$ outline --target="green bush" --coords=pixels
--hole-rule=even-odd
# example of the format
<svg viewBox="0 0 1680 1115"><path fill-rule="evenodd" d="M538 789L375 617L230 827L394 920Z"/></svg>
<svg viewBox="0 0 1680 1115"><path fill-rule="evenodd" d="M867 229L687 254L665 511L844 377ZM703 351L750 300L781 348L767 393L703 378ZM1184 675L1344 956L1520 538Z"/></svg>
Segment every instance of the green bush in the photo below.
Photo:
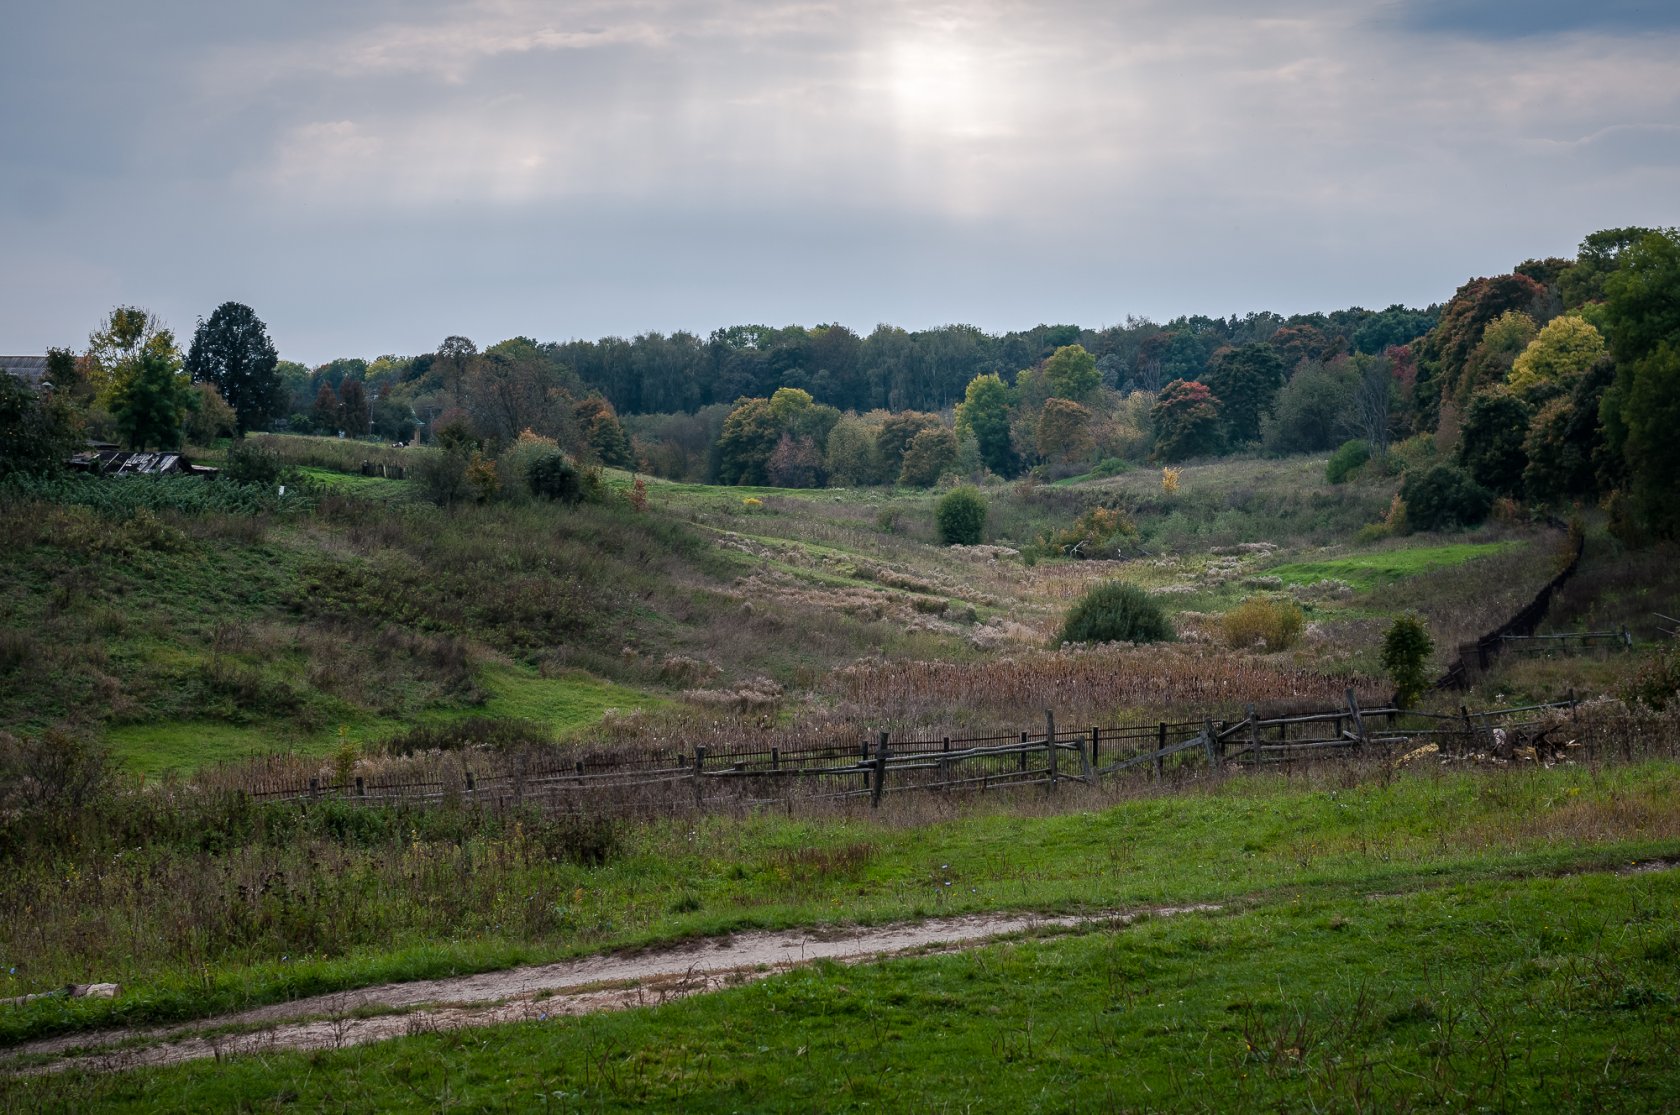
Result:
<svg viewBox="0 0 1680 1115"><path fill-rule="evenodd" d="M1407 526L1417 530L1446 530L1461 526L1473 526L1485 519L1492 505L1493 496L1461 469L1444 463L1430 466L1420 473L1408 472L1402 481L1399 494L1405 505Z"/></svg>
<svg viewBox="0 0 1680 1115"><path fill-rule="evenodd" d="M1297 642L1304 627L1304 613L1294 602L1258 596L1248 599L1227 613L1222 620L1227 644L1239 650L1262 642L1269 652L1288 648Z"/></svg>
<svg viewBox="0 0 1680 1115"><path fill-rule="evenodd" d="M526 481L533 495L574 505L583 498L582 473L562 452L552 451L532 459L526 469Z"/></svg>
<svg viewBox="0 0 1680 1115"><path fill-rule="evenodd" d="M936 507L936 525L941 543L945 545L977 545L981 542L987 517L987 503L976 488L960 486L942 497Z"/></svg>
<svg viewBox="0 0 1680 1115"><path fill-rule="evenodd" d="M427 499L441 506L449 506L468 497L470 491L467 480L468 456L459 449L427 449L412 458L413 476Z"/></svg>
<svg viewBox="0 0 1680 1115"><path fill-rule="evenodd" d="M1364 440L1354 439L1343 443L1330 458L1326 468L1326 480L1332 484L1342 484L1368 462L1371 455L1369 446Z"/></svg>
<svg viewBox="0 0 1680 1115"><path fill-rule="evenodd" d="M1160 605L1145 591L1126 582L1108 581L1091 588L1067 613L1058 640L1063 643L1087 643L1120 642L1145 643L1172 640L1175 633Z"/></svg>
<svg viewBox="0 0 1680 1115"><path fill-rule="evenodd" d="M1395 620L1385 635L1381 652L1381 661L1396 689L1395 700L1400 707L1410 707L1428 686L1428 680L1425 672L1428 659L1433 650L1433 642L1423 621L1416 616L1402 615Z"/></svg>
<svg viewBox="0 0 1680 1115"><path fill-rule="evenodd" d="M234 441L227 451L226 464L222 474L224 478L238 484L262 487L271 487L278 484L282 470L282 463L277 453L268 445L249 440Z"/></svg>

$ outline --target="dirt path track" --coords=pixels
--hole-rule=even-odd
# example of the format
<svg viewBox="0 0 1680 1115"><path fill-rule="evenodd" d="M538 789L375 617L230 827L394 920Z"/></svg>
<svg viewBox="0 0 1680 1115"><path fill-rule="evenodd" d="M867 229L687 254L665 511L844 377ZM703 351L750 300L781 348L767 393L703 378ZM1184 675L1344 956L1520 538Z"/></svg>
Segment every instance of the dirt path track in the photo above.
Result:
<svg viewBox="0 0 1680 1115"><path fill-rule="evenodd" d="M301 999L177 1026L82 1033L29 1043L0 1054L0 1071L51 1072L73 1068L112 1071L237 1054L338 1048L415 1034L653 1005L705 991L757 980L818 959L855 963L899 954L955 951L1003 936L1044 928L1093 929L1124 927L1141 918L1219 910L1215 905L1193 905L1084 916L975 915L872 928L744 933L690 941L669 948L615 954L443 979L398 983Z"/></svg>

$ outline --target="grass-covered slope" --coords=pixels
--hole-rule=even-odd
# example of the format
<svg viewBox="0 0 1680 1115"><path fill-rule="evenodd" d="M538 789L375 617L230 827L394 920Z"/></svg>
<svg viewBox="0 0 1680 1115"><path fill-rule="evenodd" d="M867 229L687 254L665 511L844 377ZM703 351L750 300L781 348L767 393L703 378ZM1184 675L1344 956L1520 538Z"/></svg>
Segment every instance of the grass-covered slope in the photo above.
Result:
<svg viewBox="0 0 1680 1115"><path fill-rule="evenodd" d="M602 865L559 862L499 835L465 836L410 821L333 830L307 826L241 851L159 846L140 858L78 858L76 869L121 902L39 879L24 889L43 920L0 944L35 984L76 972L130 983L121 1000L39 1003L7 1017L11 1038L101 1022L179 1018L361 983L474 970L575 951L753 927L881 921L927 914L995 909L1088 910L1213 902L1222 910L1063 939L995 945L967 955L803 971L699 1000L617 1015L418 1038L343 1053L270 1056L106 1079L74 1076L0 1082L0 1098L13 1105L102 1103L168 1110L263 1103L283 1093L308 1106L522 1105L533 1094L563 1095L561 1106L860 1110L895 1105L913 1090L918 1109L1261 1106L1443 1110L1524 1102L1586 1110L1614 1095L1624 1109L1659 1110L1675 1079L1670 1044L1680 1013L1672 911L1680 896L1676 873L1630 866L1680 854L1672 763L1621 768L1415 773L1384 781L1245 779L1186 794L1130 800L1059 815L985 811L957 817L894 810L881 818L715 820L625 828ZM106 943L57 929L73 908L107 911ZM186 885L167 910L156 880ZM354 919L321 918L358 894ZM194 949L169 925L192 923Z"/></svg>

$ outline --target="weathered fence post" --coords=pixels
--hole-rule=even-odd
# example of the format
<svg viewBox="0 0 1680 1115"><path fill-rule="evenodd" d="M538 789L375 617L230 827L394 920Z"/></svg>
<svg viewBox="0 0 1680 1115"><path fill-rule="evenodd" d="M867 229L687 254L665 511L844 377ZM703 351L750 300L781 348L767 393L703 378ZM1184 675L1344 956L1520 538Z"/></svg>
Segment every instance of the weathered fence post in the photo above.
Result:
<svg viewBox="0 0 1680 1115"><path fill-rule="evenodd" d="M772 771L779 771L779 747L772 747L771 752L771 767Z"/></svg>
<svg viewBox="0 0 1680 1115"><path fill-rule="evenodd" d="M1219 749L1219 743L1213 723L1210 718L1204 718L1203 727L1203 734L1206 757L1210 770L1218 772L1222 765L1222 756Z"/></svg>
<svg viewBox="0 0 1680 1115"><path fill-rule="evenodd" d="M363 776L356 776L354 780L355 794L357 798L365 798L366 792Z"/></svg>
<svg viewBox="0 0 1680 1115"><path fill-rule="evenodd" d="M1369 742L1363 718L1354 688L1350 686L1346 690L1346 695L1349 712L1354 724L1359 743L1362 749L1366 747Z"/></svg>
<svg viewBox="0 0 1680 1115"><path fill-rule="evenodd" d="M1166 750L1168 726L1165 722L1159 722L1158 726L1157 747L1153 762L1154 774L1157 781L1164 779L1164 759L1162 753Z"/></svg>
<svg viewBox="0 0 1680 1115"><path fill-rule="evenodd" d="M476 788L475 779L472 771L468 770L465 773L465 787L469 801L476 801Z"/></svg>
<svg viewBox="0 0 1680 1115"><path fill-rule="evenodd" d="M706 746L696 746L691 778L694 800L697 807L702 803L703 788L702 783L703 769L707 751Z"/></svg>
<svg viewBox="0 0 1680 1115"><path fill-rule="evenodd" d="M309 795L312 800L318 799L320 791L320 780L318 776L314 776L309 779L308 783Z"/></svg>
<svg viewBox="0 0 1680 1115"><path fill-rule="evenodd" d="M1020 734L1020 742L1022 747L1018 754L1018 770L1025 771L1027 768L1027 755L1025 746L1029 741L1029 733L1023 730Z"/></svg>
<svg viewBox="0 0 1680 1115"><path fill-rule="evenodd" d="M1084 774L1087 782L1094 785L1096 781L1095 771L1098 765L1098 759L1100 743L1100 727L1093 726L1091 730L1089 758L1084 761Z"/></svg>
<svg viewBox="0 0 1680 1115"><path fill-rule="evenodd" d="M1255 769L1258 770L1260 759L1260 742L1258 733L1256 708L1253 703L1249 703L1246 708L1248 723L1249 744ZM1283 726L1283 731L1287 734L1287 726Z"/></svg>
<svg viewBox="0 0 1680 1115"><path fill-rule="evenodd" d="M878 745L875 757L874 776L871 799L871 808L878 808L884 791L884 785L888 754L889 732L881 731L878 738Z"/></svg>
<svg viewBox="0 0 1680 1115"><path fill-rule="evenodd" d="M1058 756L1056 744L1056 732L1053 711L1046 709L1046 739L1047 761L1049 784L1052 789L1056 787L1059 778L1058 765Z"/></svg>

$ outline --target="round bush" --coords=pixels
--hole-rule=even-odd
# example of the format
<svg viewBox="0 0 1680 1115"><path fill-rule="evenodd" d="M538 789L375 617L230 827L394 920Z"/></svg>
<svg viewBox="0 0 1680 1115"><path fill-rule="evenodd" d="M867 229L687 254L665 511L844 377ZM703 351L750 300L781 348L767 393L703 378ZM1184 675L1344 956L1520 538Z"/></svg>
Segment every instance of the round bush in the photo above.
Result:
<svg viewBox="0 0 1680 1115"><path fill-rule="evenodd" d="M235 483L265 487L273 487L277 483L283 470L277 452L265 446L252 441L239 440L234 442L227 451L226 464L222 475Z"/></svg>
<svg viewBox="0 0 1680 1115"><path fill-rule="evenodd" d="M1224 615L1223 626L1228 645L1238 650L1263 643L1267 651L1287 649L1298 641L1304 627L1304 613L1294 602L1257 596L1248 599Z"/></svg>
<svg viewBox="0 0 1680 1115"><path fill-rule="evenodd" d="M1370 448L1364 440L1354 439L1343 443L1334 453L1329 460L1326 469L1326 480L1332 484L1340 484L1344 482L1370 459Z"/></svg>
<svg viewBox="0 0 1680 1115"><path fill-rule="evenodd" d="M526 468L526 482L533 495L568 503L577 503L583 496L583 477L575 465L561 452L551 451L532 459Z"/></svg>
<svg viewBox="0 0 1680 1115"><path fill-rule="evenodd" d="M977 545L981 543L987 516L987 505L980 493L972 487L961 487L951 491L939 500L936 509L936 521L940 542L945 545Z"/></svg>
<svg viewBox="0 0 1680 1115"><path fill-rule="evenodd" d="M1147 592L1126 582L1108 581L1093 587L1070 609L1064 621L1059 638L1060 642L1086 643L1119 642L1148 643L1174 639L1174 630L1160 606Z"/></svg>
<svg viewBox="0 0 1680 1115"><path fill-rule="evenodd" d="M1461 526L1473 526L1485 519L1492 505L1493 495L1461 469L1445 464L1436 464L1418 473L1407 471L1399 493L1405 505L1408 527L1419 530L1446 530Z"/></svg>

